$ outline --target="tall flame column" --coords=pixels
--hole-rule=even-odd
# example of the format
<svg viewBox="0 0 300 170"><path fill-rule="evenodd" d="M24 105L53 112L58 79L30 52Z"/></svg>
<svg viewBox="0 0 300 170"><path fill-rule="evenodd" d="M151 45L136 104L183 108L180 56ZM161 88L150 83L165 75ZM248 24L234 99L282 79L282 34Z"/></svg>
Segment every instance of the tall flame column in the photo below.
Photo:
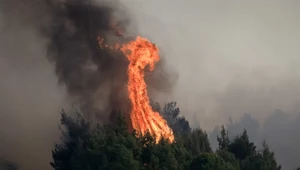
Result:
<svg viewBox="0 0 300 170"><path fill-rule="evenodd" d="M153 136L155 136L157 144L162 138L169 140L167 141L171 142L175 141L172 129L167 125L167 123L158 112L154 112L150 104L147 92L147 86L144 79L144 69L148 64L150 71L154 70L156 64L160 59L158 53L159 51L157 47L146 39L139 37L137 37L135 41L132 41L127 44L125 44L121 47L121 51L125 54L130 62L128 69L128 74L129 78L128 83L128 88L129 96L132 105L132 109L130 115L133 127L140 135L144 135L148 131Z"/></svg>

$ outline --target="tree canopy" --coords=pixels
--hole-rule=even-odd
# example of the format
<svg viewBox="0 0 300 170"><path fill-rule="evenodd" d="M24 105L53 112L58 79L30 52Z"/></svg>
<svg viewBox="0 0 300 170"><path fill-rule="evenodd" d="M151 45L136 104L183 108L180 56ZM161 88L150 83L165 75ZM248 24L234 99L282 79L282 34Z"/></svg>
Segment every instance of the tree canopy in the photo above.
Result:
<svg viewBox="0 0 300 170"><path fill-rule="evenodd" d="M250 170L281 170L281 166L276 162L274 153L270 149L264 140L263 147L259 150L249 139L246 129L240 134L231 140L228 135L228 131L221 125L221 132L217 138L219 147L216 152L212 152L207 133L200 128L192 129L185 118L180 116L180 111L175 102L170 102L162 109L157 103L155 107L167 121L169 125L174 131L176 142L171 144L163 140L156 144L154 138L149 134L139 137L133 132L129 132L127 128L127 121L120 115L115 125L108 125L92 127L77 113L72 117L63 111L61 115L62 133L62 143L56 145L52 152L53 160L50 165L56 170L155 170Z"/></svg>

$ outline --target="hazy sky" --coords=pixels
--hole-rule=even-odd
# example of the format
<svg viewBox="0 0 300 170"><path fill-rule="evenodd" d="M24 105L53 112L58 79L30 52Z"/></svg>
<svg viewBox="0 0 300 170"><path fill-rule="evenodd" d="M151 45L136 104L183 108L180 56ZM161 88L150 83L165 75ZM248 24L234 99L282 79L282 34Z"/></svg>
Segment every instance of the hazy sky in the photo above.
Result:
<svg viewBox="0 0 300 170"><path fill-rule="evenodd" d="M154 0L150 1L142 0L123 0L136 18L142 35L146 36L159 45L165 56L169 65L178 73L179 77L173 95L170 99L178 101L184 115L191 119L193 113L196 113L202 127L210 128L217 123L224 123L229 115L236 117L248 112L259 118L264 118L271 112L278 108L285 110L294 111L300 101L300 71L299 66L300 62L299 53L300 35L299 31L300 25L299 1L250 1L224 0L211 1L191 0L187 1L175 0Z"/></svg>
<svg viewBox="0 0 300 170"><path fill-rule="evenodd" d="M5 21L1 21L3 6L8 1L0 0L0 7L0 88L0 157L4 156L5 158L18 163L22 170L49 169L49 164L51 157L51 150L58 139L59 133L58 126L60 118L59 114L63 106L64 92L62 88L58 87L57 79L54 73L54 69L45 56L46 52L45 41L37 35L29 21L33 19L30 12L32 1L28 1L28 6L16 6L16 10L13 11L11 15L16 15L13 19L6 12ZM17 1L9 0L12 4Z"/></svg>

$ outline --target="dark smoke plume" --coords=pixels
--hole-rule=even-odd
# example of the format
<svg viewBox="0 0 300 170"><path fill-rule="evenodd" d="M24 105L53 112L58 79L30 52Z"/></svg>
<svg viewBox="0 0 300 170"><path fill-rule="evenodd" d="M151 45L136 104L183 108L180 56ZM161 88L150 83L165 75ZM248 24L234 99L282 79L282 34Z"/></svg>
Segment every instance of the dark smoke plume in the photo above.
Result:
<svg viewBox="0 0 300 170"><path fill-rule="evenodd" d="M0 130L1 141L0 146L0 155L19 164L22 170L41 169L50 169L49 163L51 158L51 150L58 138L59 111L70 104L76 104L84 114L85 118L95 120L99 123L107 123L114 119L114 113L120 111L125 114L129 113L130 105L127 94L127 68L128 62L125 56L119 51L99 48L97 37L105 38L105 43L112 45L116 43L123 43L132 40L139 34L133 18L119 1L115 0L16 0L0 0L0 74L1 78L0 89ZM169 80L169 74L165 69L163 61L158 64L153 72L146 74L151 97L158 92L168 92L174 83ZM55 71L55 77L51 73Z"/></svg>
<svg viewBox="0 0 300 170"><path fill-rule="evenodd" d="M120 51L105 49L101 49L98 42L97 37L103 38L109 43L124 42L124 36L119 34L119 31L125 32L125 22L119 21L115 15L116 7L107 2L101 2L101 4L96 4L92 1L84 0L73 0L64 2L56 2L51 4L54 14L51 24L47 32L50 37L48 52L48 59L55 64L55 70L58 77L59 83L65 85L72 103L76 103L80 106L84 113L89 113L88 117L96 114L101 121L107 122L110 114L113 108L123 108L127 105L126 90L125 86L127 81L126 76L126 69L128 64L125 56Z"/></svg>
<svg viewBox="0 0 300 170"><path fill-rule="evenodd" d="M108 1L104 2L84 0L68 0L70 1L51 3L54 13L52 20L52 24L48 29L50 39L48 51L48 57L55 65L55 69L60 83L65 85L72 101L80 106L84 113L89 113L88 117L95 115L102 121L107 122L112 115L114 109L118 108L123 112L128 112L128 101L126 85L127 81L127 77L126 73L128 64L126 57L118 50L101 49L98 42L97 37L105 38L107 44L124 43L135 38L137 33L129 34L125 31L130 22L126 13L119 8L121 5L116 1ZM152 78L148 76L148 81L157 89L161 88L163 83L158 83L157 78L162 77L161 70L157 70ZM168 80L164 76L163 81Z"/></svg>

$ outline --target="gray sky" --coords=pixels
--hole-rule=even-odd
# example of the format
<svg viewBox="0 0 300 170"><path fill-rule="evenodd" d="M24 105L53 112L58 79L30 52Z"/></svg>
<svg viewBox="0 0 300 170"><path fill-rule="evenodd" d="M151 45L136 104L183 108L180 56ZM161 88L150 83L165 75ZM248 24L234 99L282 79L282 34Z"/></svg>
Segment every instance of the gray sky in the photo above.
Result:
<svg viewBox="0 0 300 170"><path fill-rule="evenodd" d="M300 62L298 44L300 44L300 22L299 1L288 0L284 1L249 1L221 0L213 1L191 0L187 1L175 0L154 0L150 1L142 0L122 0L127 6L135 17L142 35L147 37L160 46L170 67L178 73L179 77L172 96L168 95L168 100L177 100L184 115L191 120L193 113L196 113L202 127L210 128L227 120L228 115L236 118L248 111L261 121L271 112L278 108L290 111L296 110L300 100L300 77L299 66Z"/></svg>

